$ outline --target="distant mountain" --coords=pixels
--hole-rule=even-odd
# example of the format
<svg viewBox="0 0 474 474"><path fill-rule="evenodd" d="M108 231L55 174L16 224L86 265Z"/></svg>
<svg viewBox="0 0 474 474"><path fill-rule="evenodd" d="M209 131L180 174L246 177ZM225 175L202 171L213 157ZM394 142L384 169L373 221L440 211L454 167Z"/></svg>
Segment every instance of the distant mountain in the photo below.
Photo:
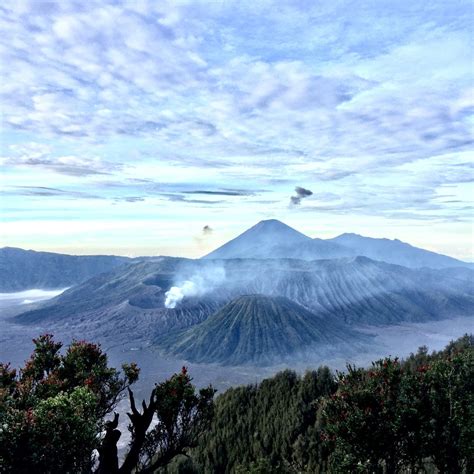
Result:
<svg viewBox="0 0 474 474"><path fill-rule="evenodd" d="M356 234L343 234L335 238L326 240L317 238L313 239L277 220L264 220L202 258L205 259L262 258L290 258L308 260L325 259L362 256L377 260L413 268L420 268L425 267L432 268L465 267L474 268L473 264L418 248L397 240L367 238Z"/></svg>
<svg viewBox="0 0 474 474"><path fill-rule="evenodd" d="M260 222L235 238L202 258L209 259L258 258L291 258L309 260L324 258L338 258L355 255L352 251L336 243L318 239L312 239L281 222L277 220L265 220Z"/></svg>
<svg viewBox="0 0 474 474"><path fill-rule="evenodd" d="M472 264L458 260L454 258L412 246L397 239L393 240L382 238L371 238L351 233L346 233L327 241L352 249L355 254L365 256L375 260L383 261L413 268L429 267L430 268L442 268L468 266L474 268Z"/></svg>
<svg viewBox="0 0 474 474"><path fill-rule="evenodd" d="M46 289L55 289L68 287L82 282L98 274L106 272L132 260L125 257L109 256L76 256L45 252L39 252L17 248L5 247L0 250L0 292L12 292L35 288Z"/></svg>
<svg viewBox="0 0 474 474"><path fill-rule="evenodd" d="M405 266L411 268L451 268L462 267L474 269L474 264L465 262L446 256L414 247L398 240L380 239L369 238L354 234L343 234L330 240L313 239L297 231L277 220L266 220L260 222L237 237L205 256L200 260L245 259L296 259L310 261L314 260L365 256L372 259ZM47 289L57 289L71 286L81 283L94 276L111 270L123 264L160 258L154 257L133 259L116 256L76 256L6 247L0 250L0 292L15 292L34 288Z"/></svg>
<svg viewBox="0 0 474 474"><path fill-rule="evenodd" d="M309 350L327 350L329 345L334 346L348 341L355 342L361 337L332 318L318 317L303 307L284 297L272 297L261 295L245 295L233 300L203 322L186 330L171 334L158 340L157 344L169 354L194 362L205 363L213 362L228 365L256 364L280 362L287 357Z"/></svg>
<svg viewBox="0 0 474 474"><path fill-rule="evenodd" d="M352 324L391 324L406 321L426 321L448 317L474 314L474 272L466 268L444 270L412 269L371 260L365 257L310 261L283 259L190 260L176 258L162 257L152 261L137 262L119 267L106 274L101 274L69 290L35 310L21 314L15 321L26 324L79 325L90 333L110 334L127 338L139 337L153 339L168 332L188 327L201 322L229 302L242 295L257 294L286 297L317 316ZM192 281L201 286L199 294L185 296L175 309L165 308L166 292L173 286L180 286L186 281ZM209 280L208 276L215 274L217 270L224 275L221 279Z"/></svg>

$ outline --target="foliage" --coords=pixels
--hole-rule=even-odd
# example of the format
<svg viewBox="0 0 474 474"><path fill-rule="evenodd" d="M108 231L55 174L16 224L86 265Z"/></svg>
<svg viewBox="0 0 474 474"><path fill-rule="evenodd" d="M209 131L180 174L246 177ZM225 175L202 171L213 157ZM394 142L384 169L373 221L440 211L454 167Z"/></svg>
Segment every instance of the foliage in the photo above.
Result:
<svg viewBox="0 0 474 474"><path fill-rule="evenodd" d="M288 370L258 384L230 389L216 399L215 416L211 429L192 453L194 472L219 473L348 473L442 472L447 473L474 472L474 349L472 336L465 336L447 345L445 350L430 354L424 346L404 361L388 358L374 362L370 368L365 369L348 366L346 372L333 374L327 369L321 368L316 372L309 372L302 378Z"/></svg>
<svg viewBox="0 0 474 474"><path fill-rule="evenodd" d="M332 456L333 469L341 469L341 472L378 472L382 461L388 472L394 472L397 465L403 463L405 430L400 425L400 421L404 416L403 410L409 406L402 402L404 396L402 382L403 371L397 359L393 360L389 358L373 363L371 370L357 369L349 365L347 374L339 374L339 390L325 403L324 412L326 422L325 437L334 443L334 452Z"/></svg>
<svg viewBox="0 0 474 474"><path fill-rule="evenodd" d="M103 417L114 408L125 388L138 378L138 370L135 365L124 366L125 376L107 365L107 357L97 345L81 341L73 341L63 356L60 352L63 344L55 342L52 335L46 334L33 340L35 346L32 356L18 373L7 364L0 364L0 423L2 427L0 435L0 464L2 472L26 473L35 472L49 473L90 472L93 464L93 450L98 447L99 438Z"/></svg>
<svg viewBox="0 0 474 474"><path fill-rule="evenodd" d="M336 387L333 376L328 368L321 368L317 371L307 372L302 378L294 372L287 370L270 379L264 380L261 384L229 389L215 401L215 415L211 428L193 454L199 472L227 473L232 472L273 472L277 473L290 472L301 464L311 463L315 455L324 448L317 436L311 442L311 452L303 453L295 447L307 442L308 432L314 432L318 414L313 405L315 399L333 393Z"/></svg>
<svg viewBox="0 0 474 474"><path fill-rule="evenodd" d="M149 403L142 402L142 410L137 409L130 386L138 379L139 369L135 364L123 365L123 373L109 367L106 354L97 345L82 341L73 341L62 355L62 344L54 341L52 335L46 334L34 340L35 348L31 357L19 372L5 364L0 364L0 473L34 473L55 474L96 472L111 474L115 473L150 472L168 464L177 454L184 454L187 448L195 446L201 434L206 428L213 414L213 398L215 391L210 387L196 392L186 368L155 387L151 394ZM105 417L112 412L126 390L129 394L131 411L128 415L130 420L131 442L123 463L119 468L117 444L122 433L117 429L119 416L115 414L113 420L105 421ZM94 450L99 452L99 460L94 458ZM152 425L154 417L158 422Z"/></svg>
<svg viewBox="0 0 474 474"><path fill-rule="evenodd" d="M332 445L331 464L333 472L373 472L396 473L404 469L423 470L429 460L440 472L449 473L472 472L474 437L474 353L472 343L466 344L467 338L450 345L445 351L429 356L425 348L421 348L417 356L412 355L405 364L390 358L375 362L370 370L365 370L349 367L347 373L339 375L339 390L324 404L324 415L326 423L325 436Z"/></svg>
<svg viewBox="0 0 474 474"><path fill-rule="evenodd" d="M62 355L61 346L48 334L35 340L35 351L25 367L18 371L5 364L0 364L0 471L7 473L82 473L121 474L162 472L170 474L227 473L372 473L441 472L449 474L474 472L474 348L472 336L465 336L449 344L445 350L430 354L424 346L404 361L389 357L375 362L367 370L349 365L346 372L334 374L325 366L301 376L288 370L258 384L229 389L215 400L213 387L196 390L186 369L155 386L148 400L138 408L130 386L138 377L139 371L135 364L124 366L122 374L108 366L106 356L97 345L75 340ZM119 415L104 423L104 416L111 412L126 389L129 396L131 441L123 462L119 464L117 443L121 435L118 425ZM95 448L99 453L98 463L92 455Z"/></svg>
<svg viewBox="0 0 474 474"><path fill-rule="evenodd" d="M113 422L107 426L104 441L100 451L101 455L99 472L109 474L118 473L122 474L135 472L142 473L151 473L162 467L167 465L177 456L186 454L187 449L196 445L201 434L207 427L213 414L213 398L216 391L211 387L201 389L197 395L185 367L183 367L181 373L173 375L170 379L156 385L150 396L148 404L143 401L141 413L136 407L133 391L129 390L131 411L128 415L131 422L129 429L131 433L131 440L128 453L119 469L116 445L120 435L117 429L118 414ZM156 415L157 423L152 427L152 422Z"/></svg>
<svg viewBox="0 0 474 474"><path fill-rule="evenodd" d="M185 454L188 448L196 446L201 435L207 428L213 415L213 398L216 391L211 387L201 389L197 395L186 368L183 366L181 373L174 375L169 379L157 385L153 392L149 407L155 414L158 421L152 429L145 430L143 443L139 453L138 472L153 472L158 468L168 464L176 456ZM142 436L137 430L136 424L132 424L132 447L136 440ZM132 422L135 412L131 416Z"/></svg>

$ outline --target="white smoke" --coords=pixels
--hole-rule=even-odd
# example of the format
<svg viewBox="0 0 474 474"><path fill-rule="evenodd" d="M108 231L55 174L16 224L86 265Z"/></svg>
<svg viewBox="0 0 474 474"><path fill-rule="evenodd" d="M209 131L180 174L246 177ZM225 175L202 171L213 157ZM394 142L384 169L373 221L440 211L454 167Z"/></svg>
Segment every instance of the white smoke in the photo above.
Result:
<svg viewBox="0 0 474 474"><path fill-rule="evenodd" d="M199 287L194 281L189 280L182 282L181 286L174 286L169 289L165 294L166 297L165 302L165 307L167 308L174 309L183 299L186 296L192 297L193 296L199 296L200 294Z"/></svg>
<svg viewBox="0 0 474 474"><path fill-rule="evenodd" d="M212 290L218 285L224 281L225 277L225 270L221 267L213 267L211 268L203 269L200 273L196 273L190 278L183 281L177 286L171 287L165 294L165 308L173 309L186 297L202 296Z"/></svg>

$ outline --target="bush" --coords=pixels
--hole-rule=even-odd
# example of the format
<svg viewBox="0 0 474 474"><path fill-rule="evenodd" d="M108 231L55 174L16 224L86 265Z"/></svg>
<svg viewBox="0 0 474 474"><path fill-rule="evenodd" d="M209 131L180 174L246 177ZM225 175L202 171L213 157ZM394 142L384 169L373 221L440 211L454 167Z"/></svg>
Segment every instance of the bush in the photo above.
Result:
<svg viewBox="0 0 474 474"><path fill-rule="evenodd" d="M186 368L155 387L148 403L143 402L141 410L137 409L131 386L138 378L140 369L134 364L124 364L122 373L108 366L107 356L98 345L83 341L73 341L62 355L62 344L54 341L52 335L46 334L34 340L34 352L23 368L18 372L7 364L0 364L0 472L16 474L39 473L46 474L89 473L95 470L105 474L141 472L146 473L168 464L178 455L185 454L186 449L195 445L212 417L214 390L210 387L196 392ZM130 399L129 428L132 435L130 447L119 469L117 443L122 433L117 429L119 417L116 413L111 421L104 418L111 413L127 390ZM98 459L93 455L99 453ZM151 426L155 418L156 424Z"/></svg>

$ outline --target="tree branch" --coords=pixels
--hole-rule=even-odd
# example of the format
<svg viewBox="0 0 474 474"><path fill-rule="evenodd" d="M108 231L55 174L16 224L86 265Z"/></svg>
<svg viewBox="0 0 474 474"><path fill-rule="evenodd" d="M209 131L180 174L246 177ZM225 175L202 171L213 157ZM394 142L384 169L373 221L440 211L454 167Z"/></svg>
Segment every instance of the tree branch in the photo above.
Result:
<svg viewBox="0 0 474 474"><path fill-rule="evenodd" d="M117 429L119 417L118 413L114 413L114 419L105 423L106 433L99 449L99 466L97 472L99 474L116 474L118 471L118 456L117 443L122 433Z"/></svg>
<svg viewBox="0 0 474 474"><path fill-rule="evenodd" d="M127 414L132 424L132 439L129 451L122 465L118 471L119 474L131 474L134 470L139 462L140 452L144 444L146 433L152 421L156 405L155 398L155 390L152 391L148 405L143 400L142 405L143 410L142 413L138 412L132 390L129 387L129 392L130 404L132 412Z"/></svg>

